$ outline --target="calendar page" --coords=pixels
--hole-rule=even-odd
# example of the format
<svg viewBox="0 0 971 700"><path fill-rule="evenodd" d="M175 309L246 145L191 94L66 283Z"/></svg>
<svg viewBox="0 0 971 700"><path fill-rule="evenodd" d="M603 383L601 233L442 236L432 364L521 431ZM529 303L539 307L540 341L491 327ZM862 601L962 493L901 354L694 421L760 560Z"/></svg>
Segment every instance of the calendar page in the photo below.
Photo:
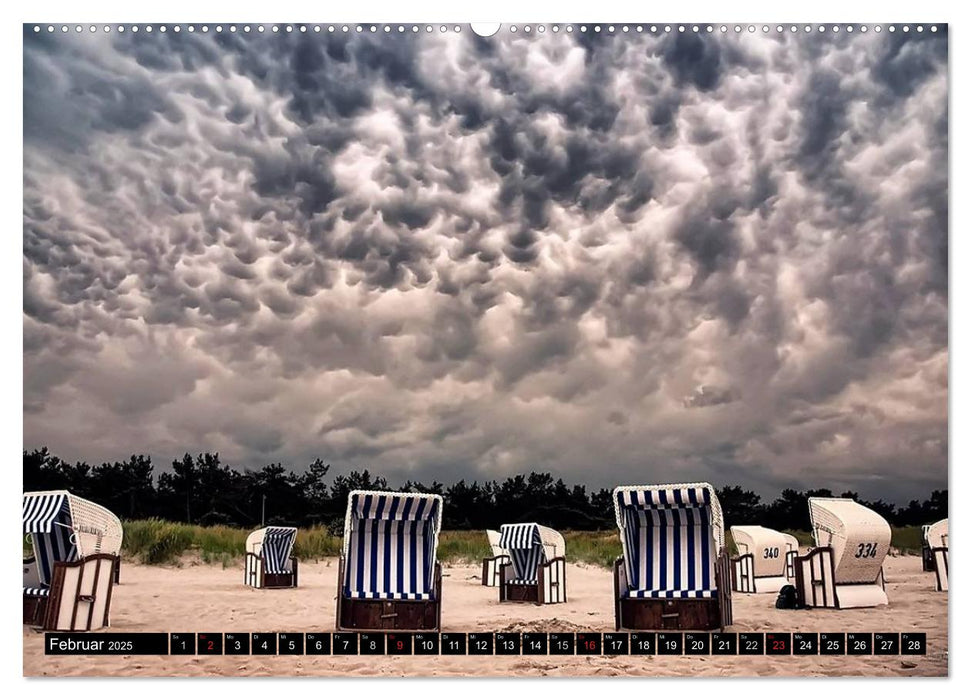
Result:
<svg viewBox="0 0 971 700"><path fill-rule="evenodd" d="M948 676L949 34L948 23L371 22L39 23L23 24L23 675L28 676Z"/></svg>

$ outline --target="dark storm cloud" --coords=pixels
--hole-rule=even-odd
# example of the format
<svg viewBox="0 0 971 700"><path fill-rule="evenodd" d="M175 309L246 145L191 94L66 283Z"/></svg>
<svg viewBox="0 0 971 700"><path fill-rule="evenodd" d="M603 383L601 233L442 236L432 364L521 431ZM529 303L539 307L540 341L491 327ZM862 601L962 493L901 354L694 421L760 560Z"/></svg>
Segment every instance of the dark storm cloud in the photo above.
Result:
<svg viewBox="0 0 971 700"><path fill-rule="evenodd" d="M538 468L597 485L691 478L761 487L826 485L893 497L945 483L947 435L947 38L937 35L553 35L270 33L35 34L24 36L24 441L95 461L143 450L162 456L213 449L242 462L320 457L340 467L364 466L397 477L490 478Z"/></svg>

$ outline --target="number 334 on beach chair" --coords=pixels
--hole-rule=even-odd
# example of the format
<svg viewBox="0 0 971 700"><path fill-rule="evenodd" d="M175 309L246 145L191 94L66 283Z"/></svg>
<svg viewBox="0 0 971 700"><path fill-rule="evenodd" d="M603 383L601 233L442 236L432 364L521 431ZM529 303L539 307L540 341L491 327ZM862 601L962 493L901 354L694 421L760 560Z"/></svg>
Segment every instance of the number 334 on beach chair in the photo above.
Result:
<svg viewBox="0 0 971 700"><path fill-rule="evenodd" d="M883 562L889 551L891 536L890 525L878 513L848 498L809 498L809 507L816 546L805 555L795 558L797 598L802 605L808 607L850 608L869 607L888 604L882 567Z"/></svg>
<svg viewBox="0 0 971 700"><path fill-rule="evenodd" d="M291 556L298 528L290 527L267 527L253 532L247 537L246 544L244 583L255 588L296 588L298 583L298 560Z"/></svg>
<svg viewBox="0 0 971 700"><path fill-rule="evenodd" d="M501 525L499 545L509 553L509 562L500 567L499 602L533 602L537 604L550 604L567 602L565 544L562 535L554 530L534 523Z"/></svg>
<svg viewBox="0 0 971 700"><path fill-rule="evenodd" d="M30 541L34 555L23 562L23 623L38 626L46 630L69 631L87 631L108 627L111 596L117 570L122 539L122 529L119 519L105 508L64 491L27 492L23 496L23 531Z"/></svg>
<svg viewBox="0 0 971 700"><path fill-rule="evenodd" d="M353 491L349 496L338 582L337 628L341 630L373 630L438 631L441 625L441 569L436 560L443 505L441 496L430 494L361 491Z"/></svg>
<svg viewBox="0 0 971 700"><path fill-rule="evenodd" d="M730 564L724 541L723 516L714 489L707 483L691 483L651 486L620 486L612 493L623 553L614 566L615 620L617 629L648 630L706 630L726 627L732 623Z"/></svg>

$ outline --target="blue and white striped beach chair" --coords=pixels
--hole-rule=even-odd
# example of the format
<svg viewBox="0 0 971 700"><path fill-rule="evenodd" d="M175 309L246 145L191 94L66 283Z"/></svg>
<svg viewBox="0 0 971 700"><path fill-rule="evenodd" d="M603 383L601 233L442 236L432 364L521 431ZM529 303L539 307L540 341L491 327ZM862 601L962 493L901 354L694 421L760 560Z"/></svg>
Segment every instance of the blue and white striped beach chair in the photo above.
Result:
<svg viewBox="0 0 971 700"><path fill-rule="evenodd" d="M353 491L349 496L345 525L342 557L340 561L337 624L339 629L370 630L436 630L440 629L441 599L441 570L436 560L443 505L441 496L429 494L363 491Z"/></svg>
<svg viewBox="0 0 971 700"><path fill-rule="evenodd" d="M102 507L64 491L25 492L22 507L23 532L30 542L34 554L23 561L23 622L48 630L71 631L85 631L108 626L111 594L115 581L122 538L122 529L119 519Z"/></svg>
<svg viewBox="0 0 971 700"><path fill-rule="evenodd" d="M724 529L721 509L713 487L705 483L618 487L613 493L615 511L624 556L616 560L614 569L615 602L615 618L617 629L717 629L731 624L731 583L729 559L724 546Z"/></svg>
<svg viewBox="0 0 971 700"><path fill-rule="evenodd" d="M298 560L291 555L298 528L290 527L271 526L255 531L248 536L246 544L244 583L255 588L293 588L298 586Z"/></svg>
<svg viewBox="0 0 971 700"><path fill-rule="evenodd" d="M566 572L565 543L562 535L554 530L534 523L504 524L500 529L500 546L509 553L510 562L500 568L499 602L533 602L539 604L566 603Z"/></svg>

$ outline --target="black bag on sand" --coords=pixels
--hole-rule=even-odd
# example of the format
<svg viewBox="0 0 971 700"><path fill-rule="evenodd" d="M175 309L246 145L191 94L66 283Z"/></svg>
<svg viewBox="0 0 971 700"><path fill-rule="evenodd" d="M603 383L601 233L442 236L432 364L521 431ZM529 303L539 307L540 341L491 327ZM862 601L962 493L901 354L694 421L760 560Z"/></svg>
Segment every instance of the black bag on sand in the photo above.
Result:
<svg viewBox="0 0 971 700"><path fill-rule="evenodd" d="M791 585L785 585L780 590L777 598L775 607L778 609L797 609L799 608L795 587Z"/></svg>

